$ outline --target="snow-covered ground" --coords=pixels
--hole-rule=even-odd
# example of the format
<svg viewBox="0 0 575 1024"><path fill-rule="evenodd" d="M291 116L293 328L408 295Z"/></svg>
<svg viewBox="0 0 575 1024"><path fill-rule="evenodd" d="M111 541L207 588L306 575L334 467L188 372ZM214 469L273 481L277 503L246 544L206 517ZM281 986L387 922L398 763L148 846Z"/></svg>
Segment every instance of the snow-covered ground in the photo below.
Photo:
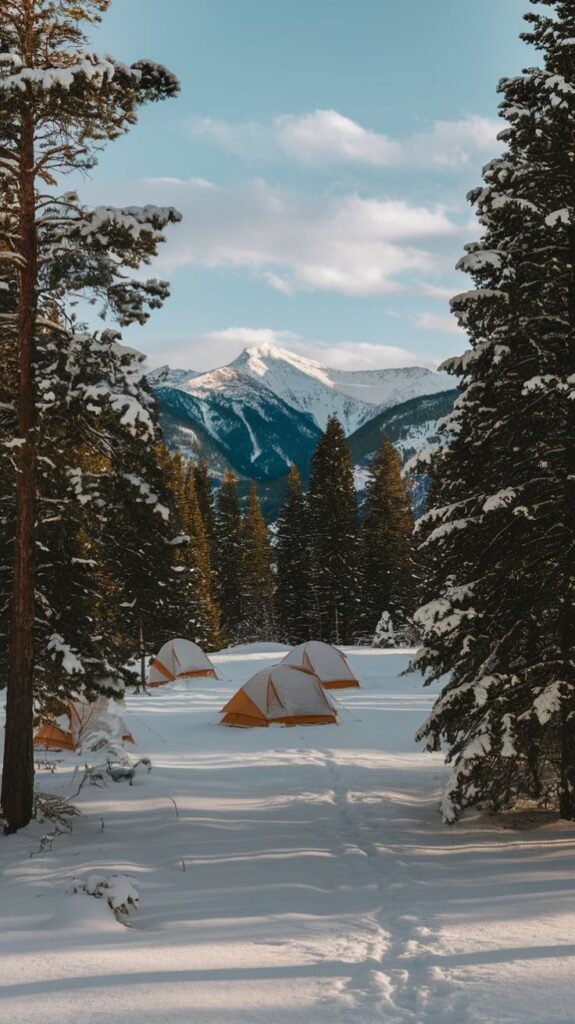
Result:
<svg viewBox="0 0 575 1024"><path fill-rule="evenodd" d="M434 696L416 676L399 677L408 656L361 649L348 651L363 688L336 694L341 709L339 726L242 730L220 727L216 710L256 670L280 658L279 648L261 647L224 652L214 659L224 679L198 681L128 698L126 721L138 742L133 756L150 756L154 769L129 784L108 782L104 788L84 786L75 802L83 813L71 833L40 844L50 826L36 824L14 837L0 838L0 1019L18 1024L372 1024L566 1024L575 1021L575 830L542 814L494 818L476 816L450 829L442 825L435 809L445 772L440 756L418 752L412 739ZM134 878L142 901L128 928L116 921L104 902L82 892L66 895L73 880L122 873ZM44 791L68 793L79 783L70 776L76 757L67 754L54 774L41 770L38 783Z"/></svg>

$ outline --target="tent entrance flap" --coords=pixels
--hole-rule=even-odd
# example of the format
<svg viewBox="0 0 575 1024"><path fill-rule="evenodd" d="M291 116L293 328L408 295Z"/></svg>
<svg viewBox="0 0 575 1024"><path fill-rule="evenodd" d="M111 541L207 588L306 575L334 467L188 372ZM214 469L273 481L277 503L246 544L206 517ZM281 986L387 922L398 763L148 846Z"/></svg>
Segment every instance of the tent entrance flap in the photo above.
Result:
<svg viewBox="0 0 575 1024"><path fill-rule="evenodd" d="M241 727L279 725L289 726L337 724L337 711L325 693L318 678L298 667L281 665L264 669L255 674L230 700L221 710L221 724Z"/></svg>

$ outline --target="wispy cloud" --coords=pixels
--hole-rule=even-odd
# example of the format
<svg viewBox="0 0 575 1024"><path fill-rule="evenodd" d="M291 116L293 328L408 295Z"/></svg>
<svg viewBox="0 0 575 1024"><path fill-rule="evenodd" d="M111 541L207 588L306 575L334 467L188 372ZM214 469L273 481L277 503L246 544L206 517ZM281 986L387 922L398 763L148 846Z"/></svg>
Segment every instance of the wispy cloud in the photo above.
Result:
<svg viewBox="0 0 575 1024"><path fill-rule="evenodd" d="M419 286L419 291L427 297L433 298L445 302L449 302L452 297L457 293L458 289L455 287L449 287L437 285L427 282L422 282Z"/></svg>
<svg viewBox="0 0 575 1024"><path fill-rule="evenodd" d="M211 331L163 342L161 349L157 354L152 351L148 357L148 365L155 366L169 362L171 366L198 371L208 370L231 362L247 347L256 347L266 344L275 345L333 368L345 370L375 369L421 365L436 368L436 362L398 346L390 346L371 342L347 340L329 343L306 339L292 331L263 327L252 327L238 326Z"/></svg>
<svg viewBox="0 0 575 1024"><path fill-rule="evenodd" d="M206 182L164 180L131 185L131 196L149 202L157 199L177 206L184 214L183 222L171 235L158 265L166 271L185 266L244 268L274 288L288 294L300 291L334 292L357 297L389 294L406 288L406 274L427 275L436 272L440 260L433 249L437 242L457 234L458 228L441 205L427 207L398 200L362 197L352 194L335 197L310 196L270 185L258 178L235 188L208 187Z"/></svg>
<svg viewBox="0 0 575 1024"><path fill-rule="evenodd" d="M438 332L442 334L450 334L463 335L464 331L459 326L455 317L448 315L439 315L429 311L425 311L415 315L415 323L419 330Z"/></svg>
<svg viewBox="0 0 575 1024"><path fill-rule="evenodd" d="M304 115L289 114L276 117L270 123L254 122L235 124L208 117L192 119L189 127L192 134L209 138L229 151L249 160L266 161L271 159L286 158L311 165L349 163L381 168L400 167L426 168L441 171L465 168L476 156L491 156L501 147L496 136L501 127L498 121L477 115L470 115L459 120L437 120L421 131L404 137L394 137L370 130L335 110L318 110Z"/></svg>

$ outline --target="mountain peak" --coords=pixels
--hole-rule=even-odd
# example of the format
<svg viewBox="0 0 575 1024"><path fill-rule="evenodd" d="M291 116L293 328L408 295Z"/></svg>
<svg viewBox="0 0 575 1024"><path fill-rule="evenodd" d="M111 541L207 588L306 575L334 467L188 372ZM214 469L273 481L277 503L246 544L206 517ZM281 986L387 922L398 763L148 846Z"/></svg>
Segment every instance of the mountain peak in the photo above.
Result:
<svg viewBox="0 0 575 1024"><path fill-rule="evenodd" d="M247 369L263 377L269 368L269 361L288 364L308 373L319 370L325 372L327 368L315 360L305 357L271 342L267 341L255 346L248 346L243 351L230 365L239 369Z"/></svg>

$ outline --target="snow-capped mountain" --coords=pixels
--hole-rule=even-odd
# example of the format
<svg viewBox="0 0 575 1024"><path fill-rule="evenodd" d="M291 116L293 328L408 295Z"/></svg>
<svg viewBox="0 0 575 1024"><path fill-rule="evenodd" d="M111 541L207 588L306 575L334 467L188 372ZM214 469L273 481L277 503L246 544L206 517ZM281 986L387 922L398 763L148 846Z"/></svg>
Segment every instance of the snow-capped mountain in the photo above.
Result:
<svg viewBox="0 0 575 1024"><path fill-rule="evenodd" d="M187 457L206 456L213 472L219 475L228 466L244 478L271 481L286 474L292 461L306 474L312 453L329 416L336 414L344 426L357 466L361 468L384 430L394 437L406 457L424 446L435 432L437 419L446 413L452 401L452 378L424 367L355 371L335 370L274 345L268 344L247 349L229 365L205 373L161 367L146 376L156 395L168 443L181 448Z"/></svg>
<svg viewBox="0 0 575 1024"><path fill-rule="evenodd" d="M306 466L322 432L310 416L290 406L259 381L242 374L230 366L193 377L189 374L174 385L165 378L160 381L147 378L154 388L160 408L164 429L170 441L191 457L203 454L216 472L220 472L228 466L243 476L255 479L269 479L285 474L292 462Z"/></svg>
<svg viewBox="0 0 575 1024"><path fill-rule="evenodd" d="M419 395L437 393L453 387L448 375L417 366L413 367L359 371L346 371L329 368L314 360L309 359L272 344L264 344L258 347L247 348L230 366L243 374L261 382L291 406L311 415L321 429L325 429L329 416L336 414L348 435L379 413Z"/></svg>

